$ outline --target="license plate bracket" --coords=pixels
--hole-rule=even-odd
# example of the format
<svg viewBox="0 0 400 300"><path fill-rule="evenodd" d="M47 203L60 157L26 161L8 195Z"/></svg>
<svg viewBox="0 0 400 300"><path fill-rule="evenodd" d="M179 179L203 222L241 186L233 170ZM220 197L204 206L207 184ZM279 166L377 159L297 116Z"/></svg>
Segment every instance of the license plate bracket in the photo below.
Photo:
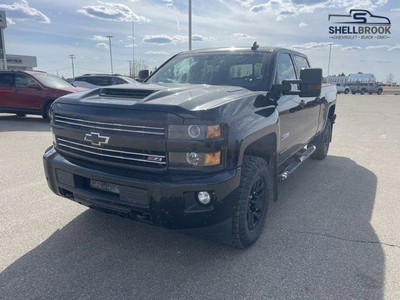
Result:
<svg viewBox="0 0 400 300"><path fill-rule="evenodd" d="M105 182L92 179L90 179L89 183L91 188L98 190L115 194L119 195L120 193L120 187L119 185Z"/></svg>

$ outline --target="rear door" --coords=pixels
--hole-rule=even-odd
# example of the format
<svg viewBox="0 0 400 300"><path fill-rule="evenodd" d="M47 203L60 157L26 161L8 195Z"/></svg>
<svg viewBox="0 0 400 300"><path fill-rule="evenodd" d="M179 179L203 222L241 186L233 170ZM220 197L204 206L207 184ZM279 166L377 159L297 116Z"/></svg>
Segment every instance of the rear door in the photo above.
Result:
<svg viewBox="0 0 400 300"><path fill-rule="evenodd" d="M304 134L302 142L304 144L308 143L316 134L318 129L319 117L321 105L320 104L320 97L300 97L302 108L302 113L304 116ZM305 57L299 55L293 54L293 57L296 65L297 75L299 78L301 69L310 68L310 65L308 61Z"/></svg>
<svg viewBox="0 0 400 300"><path fill-rule="evenodd" d="M42 106L46 99L46 94L43 88L40 87L40 84L30 76L23 74L15 74L15 95L14 100L15 104L20 108L32 110L38 110L42 109ZM33 84L41 88L36 88L29 87Z"/></svg>
<svg viewBox="0 0 400 300"><path fill-rule="evenodd" d="M10 72L10 73L9 73L4 72L0 73L0 108L7 108L14 107L14 102L13 100L15 91L14 84L14 74Z"/></svg>
<svg viewBox="0 0 400 300"><path fill-rule="evenodd" d="M280 116L280 146L279 161L280 163L284 161L293 154L299 150L302 146L304 127L304 115L302 112L302 107L300 103L300 99L298 95L282 95L278 101L277 109L278 109ZM297 79L295 68L291 56L289 52L282 51L279 54L277 59L276 76L275 84L281 84L283 80ZM298 89L297 85L293 85L291 90L296 90Z"/></svg>

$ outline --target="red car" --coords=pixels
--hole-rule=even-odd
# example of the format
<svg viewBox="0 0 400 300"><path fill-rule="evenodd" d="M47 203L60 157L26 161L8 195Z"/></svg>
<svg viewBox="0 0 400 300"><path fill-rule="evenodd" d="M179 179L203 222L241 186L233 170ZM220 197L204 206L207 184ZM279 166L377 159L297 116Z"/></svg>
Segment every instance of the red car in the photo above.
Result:
<svg viewBox="0 0 400 300"><path fill-rule="evenodd" d="M20 116L24 116L26 114L33 114L42 115L46 120L50 117L49 115L51 103L56 99L66 94L83 91L86 89L75 87L62 79L54 75L39 71L0 71L0 112L7 113L15 113Z"/></svg>

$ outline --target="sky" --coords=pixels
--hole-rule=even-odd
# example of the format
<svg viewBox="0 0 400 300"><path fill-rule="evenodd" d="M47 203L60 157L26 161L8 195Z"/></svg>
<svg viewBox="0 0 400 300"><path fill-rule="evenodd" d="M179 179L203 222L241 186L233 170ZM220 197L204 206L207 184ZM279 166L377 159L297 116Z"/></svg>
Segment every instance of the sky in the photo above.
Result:
<svg viewBox="0 0 400 300"><path fill-rule="evenodd" d="M332 48L330 74L365 72L375 74L378 80L385 81L389 72L394 75L395 80L400 81L400 1L395 0L214 0L193 0L193 49L239 46L251 47L255 40L261 46L278 46L294 49L306 53L313 67L321 67L327 75L329 43L333 43ZM157 66L176 53L188 50L188 0L183 0L20 0L0 0L0 10L6 10L8 26L5 30L6 53L37 56L38 69L68 77L72 77L70 54L75 54L75 74L110 72L110 64L108 39L104 37L111 34L114 69L114 73L129 74L129 62L132 58L132 21L135 22L134 49L136 58L144 61L151 67ZM391 18L391 38L383 40L332 40L327 30L331 24L328 20L328 14L346 14L352 9L367 9L374 14Z"/></svg>

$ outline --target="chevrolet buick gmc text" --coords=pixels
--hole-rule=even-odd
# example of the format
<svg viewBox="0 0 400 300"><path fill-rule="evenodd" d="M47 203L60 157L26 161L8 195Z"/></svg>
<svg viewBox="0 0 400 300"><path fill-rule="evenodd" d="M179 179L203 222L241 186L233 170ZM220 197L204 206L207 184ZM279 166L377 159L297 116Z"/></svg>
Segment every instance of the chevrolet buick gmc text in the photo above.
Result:
<svg viewBox="0 0 400 300"><path fill-rule="evenodd" d="M269 202L278 199L278 182L284 180L307 158L324 159L327 155L335 119L336 86L322 84L322 69L311 68L305 55L294 51L280 48L261 48L255 43L252 48L227 48L199 50L180 53L168 60L141 84L105 87L61 97L53 103L51 114L53 144L44 154L44 166L48 185L54 193L90 207L173 229L179 229L210 237L240 248L246 248L257 240L264 226Z"/></svg>

